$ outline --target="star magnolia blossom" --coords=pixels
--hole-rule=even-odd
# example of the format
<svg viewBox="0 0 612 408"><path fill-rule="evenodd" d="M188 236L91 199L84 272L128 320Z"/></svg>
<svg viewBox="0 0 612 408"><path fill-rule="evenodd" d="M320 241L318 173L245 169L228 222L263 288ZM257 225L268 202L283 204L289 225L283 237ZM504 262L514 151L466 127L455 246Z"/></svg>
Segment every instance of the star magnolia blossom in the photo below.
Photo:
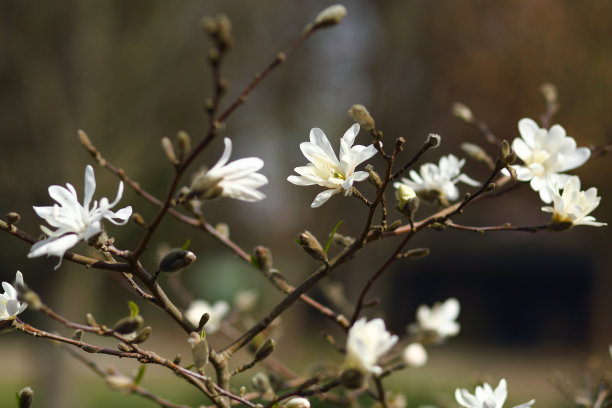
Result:
<svg viewBox="0 0 612 408"><path fill-rule="evenodd" d="M539 192L541 200L548 204L553 200L547 188L547 178L551 178L554 183L564 183L569 176L560 173L577 168L586 162L591 154L590 149L583 147L577 148L575 140L571 137L567 136L564 128L559 125L553 125L549 130L539 127L537 123L531 119L526 118L519 120L518 127L522 138L515 138L512 144L512 148L525 165L517 165L511 166L516 170L518 181L530 181L530 185L533 190Z"/></svg>
<svg viewBox="0 0 612 408"><path fill-rule="evenodd" d="M460 305L458 300L454 298L448 298L444 303L437 302L431 309L425 305L419 306L416 315L419 328L424 331L434 332L441 341L447 337L453 336L458 334L461 326L456 321L460 311Z"/></svg>
<svg viewBox="0 0 612 408"><path fill-rule="evenodd" d="M91 201L96 187L96 183L93 169L89 164L85 171L84 196L83 206L79 203L75 189L71 184L67 183L66 188L55 185L48 187L49 195L58 203L52 206L42 207L33 207L36 213L51 226L57 228L54 232L44 225L40 228L49 237L34 244L28 254L29 258L38 257L43 255L60 257L59 262L54 269L58 268L61 264L62 258L65 252L81 240L87 240L103 231L101 220L106 219L116 225L125 225L132 213L131 205L116 212L109 210L119 202L123 193L123 182L119 183L116 199L111 204L105 196L99 201L94 201L90 208Z"/></svg>
<svg viewBox="0 0 612 408"><path fill-rule="evenodd" d="M312 208L319 207L335 194L342 192L346 195L351 195L354 182L362 181L368 178L368 173L364 171L355 171L356 166L369 159L375 155L377 151L373 145L365 146L360 145L352 146L360 129L359 124L353 124L345 133L340 142L340 150L338 159L328 139L322 130L318 128L313 128L310 133L310 142L304 142L300 144L300 148L305 157L311 162L304 166L298 167L293 170L300 176L291 175L286 179L291 183L302 186L318 185L329 188L318 194L311 205Z"/></svg>
<svg viewBox="0 0 612 408"><path fill-rule="evenodd" d="M345 369L356 369L364 373L381 374L382 368L376 365L377 360L390 349L397 342L398 338L396 335L392 335L386 330L384 321L379 318L374 319L367 323L364 317L355 322L349 329L346 348L346 359L344 365Z"/></svg>
<svg viewBox="0 0 612 408"><path fill-rule="evenodd" d="M19 302L16 289L17 286L24 286L23 276L21 272L17 270L15 282L16 280L15 287L14 287L6 282L2 282L2 287L4 290L4 294L0 294L0 321L15 319L16 316L24 311L27 307L27 303L23 303Z"/></svg>
<svg viewBox="0 0 612 408"><path fill-rule="evenodd" d="M195 300L190 305L184 314L186 319L190 321L194 326L198 326L204 313L209 313L209 319L204 327L207 334L213 334L218 330L222 321L228 313L230 309L228 303L222 300L218 301L212 305L204 300Z"/></svg>
<svg viewBox="0 0 612 408"><path fill-rule="evenodd" d="M412 169L409 174L412 179L402 178L401 183L397 182L393 185L397 190L404 184L411 188L424 199L441 198L453 201L459 197L459 189L454 185L458 182L462 182L475 187L481 184L477 181L460 172L465 163L465 159L460 160L455 156L451 154L440 158L438 167L432 163L426 163L421 166L418 173ZM432 197L432 193L435 193L435 197Z"/></svg>
<svg viewBox="0 0 612 408"><path fill-rule="evenodd" d="M607 223L596 222L594 217L587 215L599 205L601 197L597 196L597 189L592 187L585 191L580 191L580 179L576 176L571 176L564 184L554 183L552 179L548 179L547 189L552 198L553 206L542 207L542 211L553 214L553 221L559 223L569 222L573 225L605 226ZM558 192L562 188L562 193Z"/></svg>
<svg viewBox="0 0 612 408"><path fill-rule="evenodd" d="M256 189L268 183L268 179L263 175L256 172L263 167L264 163L260 158L252 157L244 158L228 163L232 150L232 143L230 138L224 138L224 142L225 148L218 162L211 168L197 176L192 183L190 195L207 199L213 199L222 196L249 202L259 201L265 198L264 194Z"/></svg>
<svg viewBox="0 0 612 408"><path fill-rule="evenodd" d="M484 383L482 387L477 385L474 395L470 394L467 389L456 389L455 394L456 401L463 407L468 408L502 408L507 396L507 385L505 379L501 379L496 389L494 391L488 383ZM514 407L515 408L527 408L532 406L535 401L534 399Z"/></svg>

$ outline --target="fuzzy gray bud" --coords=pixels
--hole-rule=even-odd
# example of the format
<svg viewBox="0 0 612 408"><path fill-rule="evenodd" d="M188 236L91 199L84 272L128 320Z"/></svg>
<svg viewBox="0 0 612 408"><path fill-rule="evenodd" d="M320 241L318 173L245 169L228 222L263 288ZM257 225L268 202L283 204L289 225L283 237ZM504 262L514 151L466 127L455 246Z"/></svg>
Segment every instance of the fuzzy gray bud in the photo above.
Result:
<svg viewBox="0 0 612 408"><path fill-rule="evenodd" d="M177 133L177 137L179 149L179 155L182 157L186 154L191 150L191 140L189 135L184 131L180 131Z"/></svg>
<svg viewBox="0 0 612 408"><path fill-rule="evenodd" d="M152 330L151 326L147 326L141 330L131 342L137 344L145 342L150 336L152 332Z"/></svg>
<svg viewBox="0 0 612 408"><path fill-rule="evenodd" d="M315 19L313 24L309 27L311 30L333 26L341 22L346 15L347 11L345 7L341 5L333 5L326 8L319 13Z"/></svg>
<svg viewBox="0 0 612 408"><path fill-rule="evenodd" d="M122 318L114 325L113 329L116 333L126 335L134 332L140 328L144 322L143 316L137 315L139 316L131 317L133 316Z"/></svg>
<svg viewBox="0 0 612 408"><path fill-rule="evenodd" d="M173 144L169 137L163 137L161 140L161 144L164 151L167 157L172 164L176 165L180 162L179 161L176 156Z"/></svg>
<svg viewBox="0 0 612 408"><path fill-rule="evenodd" d="M251 384L254 390L262 394L267 393L271 388L270 380L268 376L263 372L259 372L251 378Z"/></svg>
<svg viewBox="0 0 612 408"><path fill-rule="evenodd" d="M325 263L327 263L328 259L326 254L322 246L316 238L310 232L305 231L299 235L298 240L299 243L306 252L315 259Z"/></svg>
<svg viewBox="0 0 612 408"><path fill-rule="evenodd" d="M209 354L209 349L207 341L201 337L199 333L195 332L192 332L188 341L192 348L194 363L196 369L200 374L204 374L204 368L208 362Z"/></svg>
<svg viewBox="0 0 612 408"><path fill-rule="evenodd" d="M349 109L348 113L351 118L363 128L369 131L375 129L375 122L373 118L365 107L364 105L359 104L355 104Z"/></svg>
<svg viewBox="0 0 612 408"><path fill-rule="evenodd" d="M34 392L31 387L24 387L18 394L18 408L30 408L32 404L34 393Z"/></svg>
<svg viewBox="0 0 612 408"><path fill-rule="evenodd" d="M255 356L254 361L257 362L263 360L269 356L275 349L276 345L275 346L275 341L272 339L267 339L259 349L255 352Z"/></svg>
<svg viewBox="0 0 612 408"><path fill-rule="evenodd" d="M176 272L192 264L196 260L196 256L193 252L184 250L179 248L175 248L165 255L160 262L159 269L163 272L171 273Z"/></svg>
<svg viewBox="0 0 612 408"><path fill-rule="evenodd" d="M262 246L258 246L254 248L253 257L256 262L259 269L263 271L270 271L273 267L273 261L270 249Z"/></svg>

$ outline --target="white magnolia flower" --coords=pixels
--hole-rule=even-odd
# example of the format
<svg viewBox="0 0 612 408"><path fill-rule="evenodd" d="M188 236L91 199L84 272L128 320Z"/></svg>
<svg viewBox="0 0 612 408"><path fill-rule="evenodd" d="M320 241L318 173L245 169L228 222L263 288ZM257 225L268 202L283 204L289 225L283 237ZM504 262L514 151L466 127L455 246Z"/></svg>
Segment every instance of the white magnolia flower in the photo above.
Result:
<svg viewBox="0 0 612 408"><path fill-rule="evenodd" d="M463 407L468 408L502 408L507 396L507 385L505 379L501 379L496 389L494 391L488 383L484 383L482 387L480 386L476 387L474 395L470 394L467 389L456 389L455 394L456 401ZM536 401L532 399L532 400L514 407L515 408L528 408Z"/></svg>
<svg viewBox="0 0 612 408"><path fill-rule="evenodd" d="M512 144L512 148L525 165L517 165L511 166L516 170L518 181L530 181L530 185L533 190L539 192L541 200L548 204L553 200L547 188L547 178L551 178L554 183L564 183L569 176L560 173L577 168L586 162L591 154L590 149L583 147L577 148L575 140L571 137L567 136L564 128L559 125L553 125L549 130L539 127L537 123L531 119L526 118L519 120L518 127L522 138L515 138Z"/></svg>
<svg viewBox="0 0 612 408"><path fill-rule="evenodd" d="M17 270L15 281L15 287L7 282L2 282L2 288L4 289L4 293L0 295L0 321L15 319L16 316L24 311L27 307L27 303L21 303L18 299L16 287L19 286L24 286L23 276L21 272Z"/></svg>
<svg viewBox="0 0 612 408"><path fill-rule="evenodd" d="M379 318L374 319L368 322L363 318L356 321L349 330L348 335L346 349L345 369L356 369L364 373L381 374L382 368L376 365L379 358L388 351L397 342L398 338L396 335L392 335L386 330L384 321Z"/></svg>
<svg viewBox="0 0 612 408"><path fill-rule="evenodd" d="M332 195L342 192L346 195L351 195L354 182L362 181L368 178L368 173L364 171L355 171L356 166L369 159L375 155L377 151L373 145L366 146L358 145L352 146L360 129L359 124L353 124L345 133L340 142L339 160L336 156L328 139L322 130L318 128L313 128L310 133L310 142L304 142L300 144L300 148L305 157L311 162L304 166L298 167L293 170L300 176L291 175L286 179L291 183L302 186L319 185L328 189L318 194L311 205L312 209L318 207L325 203Z"/></svg>
<svg viewBox="0 0 612 408"><path fill-rule="evenodd" d="M212 305L204 300L194 300L189 306L184 314L185 318L191 322L195 326L199 326L200 320L204 313L208 313L210 317L208 321L204 327L207 334L212 334L218 331L222 321L228 313L230 309L229 304L222 300L218 301Z"/></svg>
<svg viewBox="0 0 612 408"><path fill-rule="evenodd" d="M225 148L218 162L211 168L203 172L196 177L192 183L190 195L207 199L213 199L222 196L249 202L259 201L265 198L264 194L256 189L268 183L268 179L263 175L256 172L263 167L264 163L262 159L255 157L249 157L236 160L228 164L232 149L232 143L230 138L224 138L224 142Z"/></svg>
<svg viewBox="0 0 612 408"><path fill-rule="evenodd" d="M283 404L281 406L285 408L310 408L311 404L310 404L309 400L303 397L293 397Z"/></svg>
<svg viewBox="0 0 612 408"><path fill-rule="evenodd" d="M553 214L553 221L561 223L566 222L576 225L605 226L607 223L596 222L594 217L587 215L599 205L601 197L597 196L597 189L592 187L585 191L580 191L580 180L578 176L571 176L562 184L558 183L554 183L552 179L548 178L546 187L552 199L553 206L542 207L542 211L548 212ZM558 192L562 188L562 193Z"/></svg>
<svg viewBox="0 0 612 408"><path fill-rule="evenodd" d="M454 298L448 298L444 303L436 302L431 309L425 305L419 306L416 315L419 328L423 331L432 332L441 340L447 337L453 336L459 334L460 326L456 320L460 311L460 305L458 300Z"/></svg>
<svg viewBox="0 0 612 408"><path fill-rule="evenodd" d="M415 367L419 367L423 366L427 362L428 356L427 351L421 343L415 342L407 345L404 349L402 356L404 361L408 366Z"/></svg>
<svg viewBox="0 0 612 408"><path fill-rule="evenodd" d="M49 237L34 244L28 254L29 258L38 257L43 255L52 256L58 256L60 260L55 269L61 265L62 258L65 252L81 240L86 240L102 232L102 220L106 219L116 225L125 225L132 213L131 205L116 212L109 210L119 202L123 193L123 182L119 183L116 199L111 204L105 196L99 201L94 201L90 208L91 201L96 187L96 183L93 168L87 164L85 172L84 195L83 206L79 203L75 189L71 184L67 183L66 188L55 185L48 188L49 195L58 203L52 206L40 207L33 207L36 213L51 226L57 228L54 232L44 225L40 228Z"/></svg>
<svg viewBox="0 0 612 408"><path fill-rule="evenodd" d="M481 184L477 181L460 172L465 163L465 159L459 160L456 156L449 154L450 155L441 157L437 166L432 163L426 163L420 166L419 174L412 169L409 173L411 179L406 178L402 178L400 182L394 183L394 188L399 189L403 183L413 189L418 195L427 200L432 201L439 199L444 201L449 200L456 200L459 196L459 189L454 185L458 182L462 182L475 187Z"/></svg>

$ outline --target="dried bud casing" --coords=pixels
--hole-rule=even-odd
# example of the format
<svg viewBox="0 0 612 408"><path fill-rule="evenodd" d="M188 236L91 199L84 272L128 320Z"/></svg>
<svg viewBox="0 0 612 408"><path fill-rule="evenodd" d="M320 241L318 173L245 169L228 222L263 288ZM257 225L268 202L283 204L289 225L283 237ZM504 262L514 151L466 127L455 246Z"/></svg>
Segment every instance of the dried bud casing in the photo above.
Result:
<svg viewBox="0 0 612 408"><path fill-rule="evenodd" d="M299 235L298 240L299 243L306 252L315 259L322 262L327 263L328 259L326 254L322 246L316 238L310 232L305 231Z"/></svg>
<svg viewBox="0 0 612 408"><path fill-rule="evenodd" d="M114 325L113 330L117 333L123 335L132 333L139 329L143 325L144 321L143 317L139 315L138 316L132 317L133 316L122 318Z"/></svg>
<svg viewBox="0 0 612 408"><path fill-rule="evenodd" d="M209 349L207 341L201 337L199 333L195 332L192 332L188 341L191 344L194 362L195 367L198 372L203 375L205 366L208 362L209 356Z"/></svg>
<svg viewBox="0 0 612 408"><path fill-rule="evenodd" d="M259 349L255 352L255 356L254 361L257 362L263 360L269 356L275 349L275 341L272 339L267 339Z"/></svg>
<svg viewBox="0 0 612 408"><path fill-rule="evenodd" d="M30 387L24 387L18 394L18 408L30 408L32 404L33 400L34 392L32 388Z"/></svg>
<svg viewBox="0 0 612 408"><path fill-rule="evenodd" d="M565 231L570 229L573 227L573 223L570 221L553 221L548 226L548 230L558 232Z"/></svg>
<svg viewBox="0 0 612 408"><path fill-rule="evenodd" d="M363 128L369 131L375 129L375 122L371 115L364 105L359 104L355 104L349 109L348 113L351 118Z"/></svg>
<svg viewBox="0 0 612 408"><path fill-rule="evenodd" d="M328 7L320 12L315 19L315 20L311 27L309 27L311 30L333 26L341 22L346 15L347 11L345 7L341 5L333 5Z"/></svg>
<svg viewBox="0 0 612 408"><path fill-rule="evenodd" d="M427 135L426 144L431 148L436 148L440 146L441 142L441 136L437 134L431 133Z"/></svg>
<svg viewBox="0 0 612 408"><path fill-rule="evenodd" d="M165 255L160 262L159 267L160 271L168 273L176 272L192 264L196 260L196 256L193 252L184 250L179 248L175 248Z"/></svg>
<svg viewBox="0 0 612 408"><path fill-rule="evenodd" d="M474 117L472 112L469 107L464 104L460 103L454 103L452 106L452 115L466 122L467 123L471 123L474 121Z"/></svg>
<svg viewBox="0 0 612 408"><path fill-rule="evenodd" d="M253 255L259 269L263 271L270 271L273 267L273 261L270 249L262 246L255 247Z"/></svg>

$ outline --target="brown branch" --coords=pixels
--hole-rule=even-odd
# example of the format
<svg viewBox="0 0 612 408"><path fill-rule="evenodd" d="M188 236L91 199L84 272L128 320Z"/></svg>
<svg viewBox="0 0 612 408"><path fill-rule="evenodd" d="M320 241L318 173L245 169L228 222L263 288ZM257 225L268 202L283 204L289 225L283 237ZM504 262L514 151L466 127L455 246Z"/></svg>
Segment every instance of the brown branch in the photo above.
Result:
<svg viewBox="0 0 612 408"><path fill-rule="evenodd" d="M483 233L491 231L517 231L533 233L544 230L549 230L550 228L549 224L544 225L530 226L514 226L509 223L497 226L490 226L480 227L466 226L458 224L451 222L446 222L446 226L450 228L461 230L471 231L479 233Z"/></svg>

